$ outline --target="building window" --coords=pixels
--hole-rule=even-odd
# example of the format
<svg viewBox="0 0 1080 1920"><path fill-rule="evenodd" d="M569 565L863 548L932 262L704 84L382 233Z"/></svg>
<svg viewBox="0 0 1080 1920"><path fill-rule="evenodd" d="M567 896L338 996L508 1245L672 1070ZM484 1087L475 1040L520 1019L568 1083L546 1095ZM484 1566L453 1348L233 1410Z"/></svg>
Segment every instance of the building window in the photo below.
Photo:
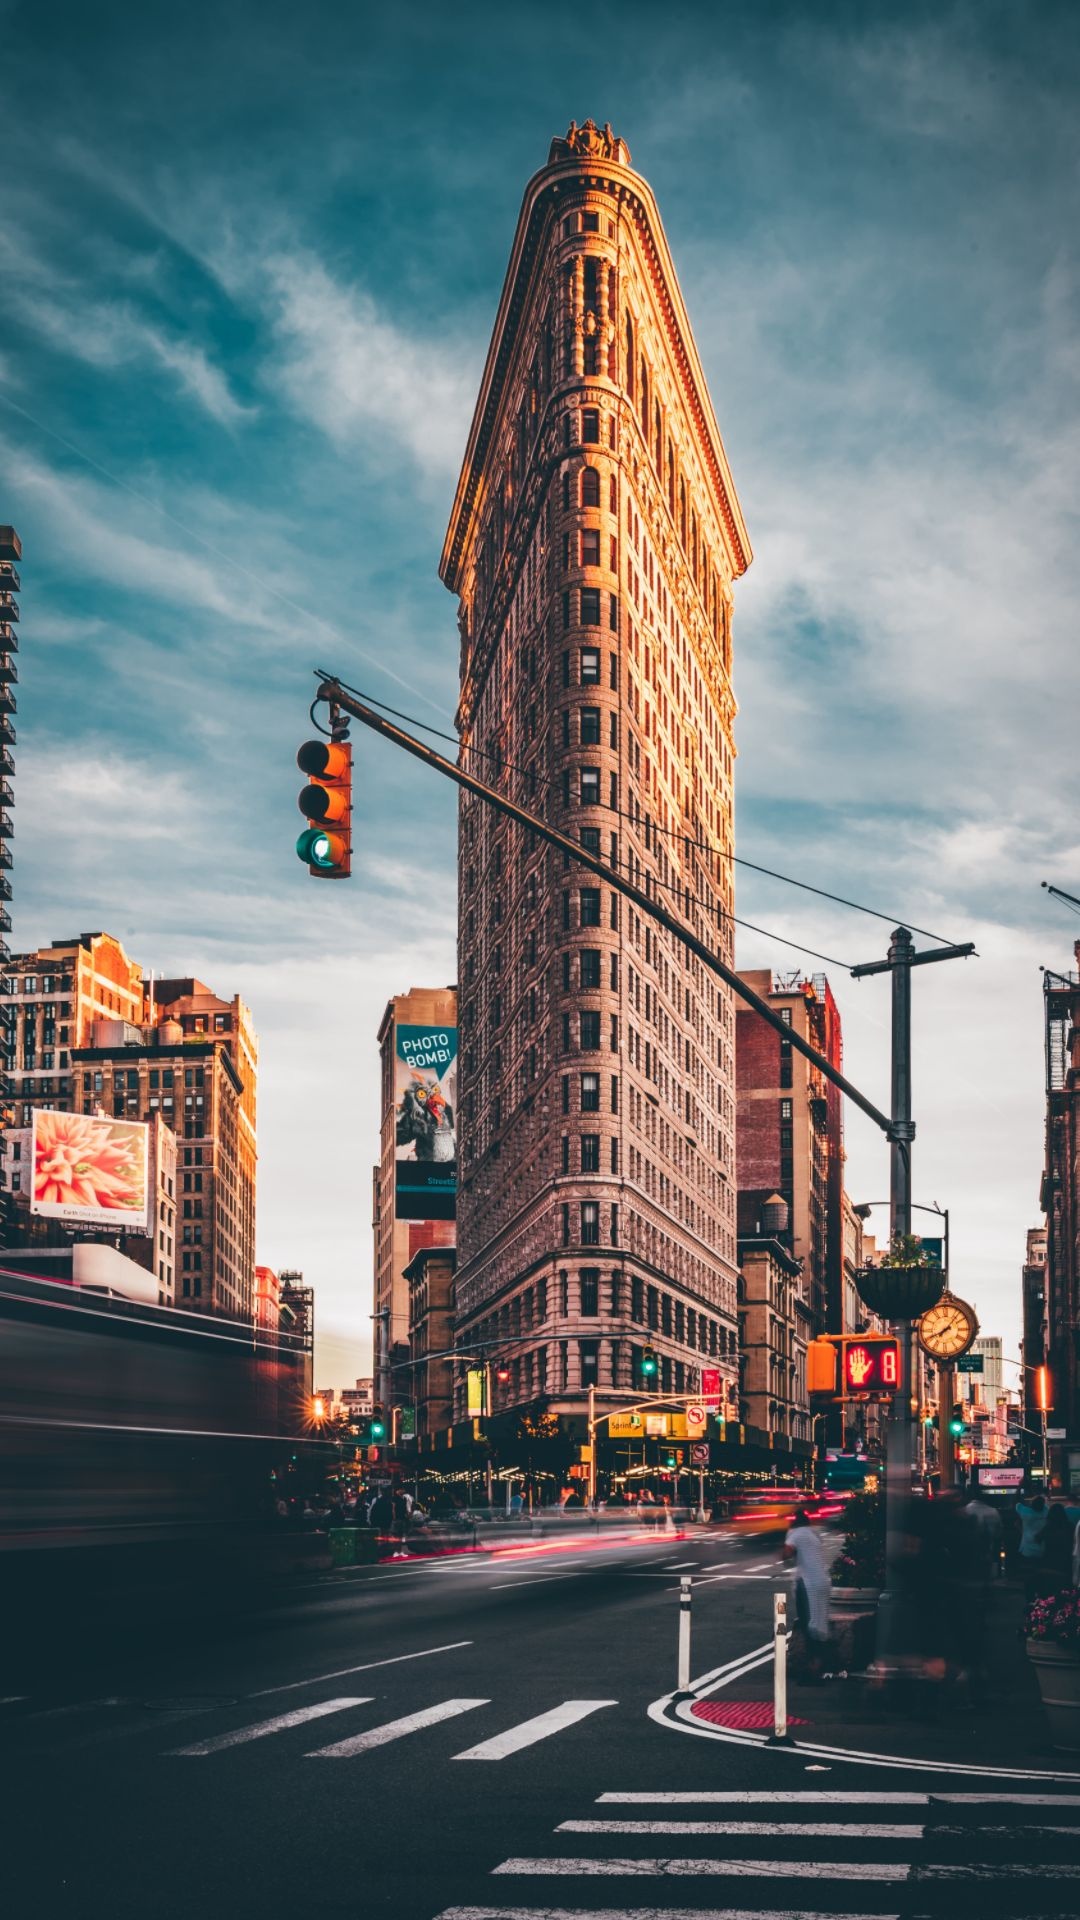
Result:
<svg viewBox="0 0 1080 1920"><path fill-rule="evenodd" d="M599 625L601 620L601 594L599 588L581 587L580 592L580 625Z"/></svg>
<svg viewBox="0 0 1080 1920"><path fill-rule="evenodd" d="M586 444L598 444L600 440L600 418L599 411L595 409L584 409L582 413L582 441Z"/></svg>
<svg viewBox="0 0 1080 1920"><path fill-rule="evenodd" d="M581 565L586 566L600 566L600 530L587 528L582 530L581 537Z"/></svg>
<svg viewBox="0 0 1080 1920"><path fill-rule="evenodd" d="M581 1073L580 1080L580 1103L582 1112L595 1112L600 1110L600 1077L598 1073L592 1072Z"/></svg>
<svg viewBox="0 0 1080 1920"><path fill-rule="evenodd" d="M568 1246L570 1239L570 1208L569 1203L563 1203L561 1208L562 1224L562 1243Z"/></svg>
<svg viewBox="0 0 1080 1920"><path fill-rule="evenodd" d="M612 1246L617 1246L619 1242L619 1209L617 1203L613 1203L610 1210L611 1240Z"/></svg>
<svg viewBox="0 0 1080 1920"><path fill-rule="evenodd" d="M583 849L599 859L600 853L600 828L585 826L580 829L580 843Z"/></svg>
<svg viewBox="0 0 1080 1920"><path fill-rule="evenodd" d="M580 659L580 681L581 685L600 684L600 653L598 649L587 648L581 650Z"/></svg>
<svg viewBox="0 0 1080 1920"><path fill-rule="evenodd" d="M580 985L583 990L599 989L601 985L601 953L600 949L582 948L579 952L580 976Z"/></svg>
<svg viewBox="0 0 1080 1920"><path fill-rule="evenodd" d="M581 505L585 507L600 507L600 475L598 470L593 467L587 465L582 469L581 482Z"/></svg>
<svg viewBox="0 0 1080 1920"><path fill-rule="evenodd" d="M601 713L599 707L587 706L580 709L580 742L582 746L599 745L601 740Z"/></svg>
<svg viewBox="0 0 1080 1920"><path fill-rule="evenodd" d="M581 888L580 893L580 924L584 927L598 927L601 923L601 890L597 888Z"/></svg>
<svg viewBox="0 0 1080 1920"><path fill-rule="evenodd" d="M581 1136L581 1172L586 1173L595 1173L600 1171L600 1135L592 1133L586 1133ZM564 1171L569 1170L564 1167Z"/></svg>
<svg viewBox="0 0 1080 1920"><path fill-rule="evenodd" d="M595 1317L599 1311L599 1298L600 1270L595 1268L585 1268L580 1271L580 1311L583 1317Z"/></svg>
<svg viewBox="0 0 1080 1920"><path fill-rule="evenodd" d="M561 1170L564 1175L568 1174L570 1170L570 1136L563 1134L561 1144L562 1161Z"/></svg>
<svg viewBox="0 0 1080 1920"><path fill-rule="evenodd" d="M579 1043L582 1051L598 1050L600 1046L600 1023L601 1017L599 1009L586 1009L579 1013Z"/></svg>
<svg viewBox="0 0 1080 1920"><path fill-rule="evenodd" d="M598 1245L600 1241L600 1211L598 1202L582 1202L581 1207L581 1245Z"/></svg>
<svg viewBox="0 0 1080 1920"><path fill-rule="evenodd" d="M582 805L600 805L600 768L584 767L581 771L580 801Z"/></svg>
<svg viewBox="0 0 1080 1920"><path fill-rule="evenodd" d="M780 1116L782 1121L791 1121L793 1116L791 1099L786 1098L781 1100L780 1105Z"/></svg>

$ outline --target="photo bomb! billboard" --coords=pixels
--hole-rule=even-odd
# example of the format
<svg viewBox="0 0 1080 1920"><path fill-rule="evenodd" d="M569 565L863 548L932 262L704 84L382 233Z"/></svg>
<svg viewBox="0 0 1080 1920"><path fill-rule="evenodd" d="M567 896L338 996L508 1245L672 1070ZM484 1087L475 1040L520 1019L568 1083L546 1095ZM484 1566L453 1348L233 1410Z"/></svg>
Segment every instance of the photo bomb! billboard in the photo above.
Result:
<svg viewBox="0 0 1080 1920"><path fill-rule="evenodd" d="M146 1123L38 1109L32 1115L31 1148L32 1162L31 1213L78 1226L106 1226L120 1232L146 1232L149 1228L149 1128Z"/></svg>
<svg viewBox="0 0 1080 1920"><path fill-rule="evenodd" d="M396 1214L404 1220L454 1220L456 1212L457 1170L456 1122L458 1029L398 1024L395 1036Z"/></svg>

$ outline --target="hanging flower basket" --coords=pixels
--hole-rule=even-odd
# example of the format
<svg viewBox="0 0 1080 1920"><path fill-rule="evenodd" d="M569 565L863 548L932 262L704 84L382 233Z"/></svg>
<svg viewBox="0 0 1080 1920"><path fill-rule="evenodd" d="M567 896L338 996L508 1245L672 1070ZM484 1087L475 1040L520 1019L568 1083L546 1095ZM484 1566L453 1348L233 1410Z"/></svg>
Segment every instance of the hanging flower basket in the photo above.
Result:
<svg viewBox="0 0 1080 1920"><path fill-rule="evenodd" d="M946 1276L939 1265L883 1265L865 1268L857 1272L855 1279L856 1288L861 1299L872 1312L887 1320L913 1320L919 1318L938 1302L945 1290Z"/></svg>

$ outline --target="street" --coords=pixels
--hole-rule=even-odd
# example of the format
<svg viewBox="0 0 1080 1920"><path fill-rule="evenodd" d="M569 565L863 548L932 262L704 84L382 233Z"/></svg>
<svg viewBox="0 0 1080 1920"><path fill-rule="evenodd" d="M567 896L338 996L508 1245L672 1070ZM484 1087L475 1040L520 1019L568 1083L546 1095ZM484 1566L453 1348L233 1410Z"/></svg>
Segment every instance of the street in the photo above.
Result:
<svg viewBox="0 0 1080 1920"><path fill-rule="evenodd" d="M674 1687L678 1577L694 1578L694 1674L737 1663L766 1640L779 1569L774 1541L735 1541L725 1533L546 1542L482 1554L361 1569L313 1581L255 1624L184 1650L98 1662L87 1690L35 1677L33 1692L2 1703L8 1889L46 1915L279 1915L311 1905L350 1915L393 1914L408 1920L567 1920L570 1915L662 1916L749 1913L923 1914L995 1908L1016 1914L1074 1912L1080 1868L1080 1795L1061 1782L986 1783L955 1773L865 1766L687 1736L648 1711Z"/></svg>

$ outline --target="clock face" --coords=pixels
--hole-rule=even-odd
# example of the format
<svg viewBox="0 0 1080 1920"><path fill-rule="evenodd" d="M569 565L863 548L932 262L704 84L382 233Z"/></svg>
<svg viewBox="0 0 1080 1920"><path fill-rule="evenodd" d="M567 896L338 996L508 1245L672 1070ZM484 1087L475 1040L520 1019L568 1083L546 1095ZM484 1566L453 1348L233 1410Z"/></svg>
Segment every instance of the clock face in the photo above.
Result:
<svg viewBox="0 0 1080 1920"><path fill-rule="evenodd" d="M925 1350L933 1356L945 1360L957 1357L968 1349L976 1335L977 1327L972 1311L961 1301L948 1295L923 1315L918 1325L918 1338Z"/></svg>

